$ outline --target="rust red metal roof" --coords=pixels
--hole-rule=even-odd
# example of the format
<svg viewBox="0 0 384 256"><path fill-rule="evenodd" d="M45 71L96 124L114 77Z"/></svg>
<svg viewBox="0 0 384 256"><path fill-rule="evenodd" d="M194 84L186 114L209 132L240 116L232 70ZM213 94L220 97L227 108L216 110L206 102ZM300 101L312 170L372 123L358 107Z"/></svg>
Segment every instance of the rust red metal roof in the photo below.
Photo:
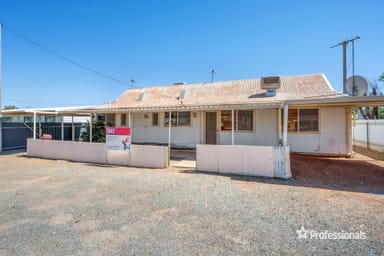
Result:
<svg viewBox="0 0 384 256"><path fill-rule="evenodd" d="M323 73L313 75L291 76L286 76L282 77L282 81L281 88L276 90L276 95L272 97L265 97L265 90L261 90L260 79L237 80L231 81L221 81L210 83L180 84L174 85L152 87L137 89L130 89L126 91L118 98L114 102L100 106L99 109L109 110L126 109L176 108L222 105L273 104L278 104L286 101L295 100L327 98L332 98L341 96L341 94L334 90Z"/></svg>

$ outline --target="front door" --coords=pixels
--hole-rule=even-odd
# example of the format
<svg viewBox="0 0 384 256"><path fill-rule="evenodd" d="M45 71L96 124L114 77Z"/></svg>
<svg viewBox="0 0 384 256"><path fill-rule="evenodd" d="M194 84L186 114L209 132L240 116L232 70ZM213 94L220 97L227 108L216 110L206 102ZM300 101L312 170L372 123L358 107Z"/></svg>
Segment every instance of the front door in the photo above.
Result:
<svg viewBox="0 0 384 256"><path fill-rule="evenodd" d="M206 144L217 144L217 137L216 133L217 125L217 116L216 112L206 112L206 139L205 137Z"/></svg>

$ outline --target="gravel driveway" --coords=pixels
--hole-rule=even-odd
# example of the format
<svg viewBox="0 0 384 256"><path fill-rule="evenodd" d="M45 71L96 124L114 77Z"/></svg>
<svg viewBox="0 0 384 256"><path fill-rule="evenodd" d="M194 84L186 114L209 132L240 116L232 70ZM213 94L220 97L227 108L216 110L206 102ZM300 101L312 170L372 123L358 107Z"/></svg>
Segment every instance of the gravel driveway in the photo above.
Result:
<svg viewBox="0 0 384 256"><path fill-rule="evenodd" d="M384 255L384 195L380 192L359 192L329 187L324 188L291 180L212 175L181 169L159 170L106 166L29 158L22 154L0 155L0 255L343 255ZM358 239L320 239L340 236L347 238L353 236ZM299 239L297 231L302 229L307 238Z"/></svg>

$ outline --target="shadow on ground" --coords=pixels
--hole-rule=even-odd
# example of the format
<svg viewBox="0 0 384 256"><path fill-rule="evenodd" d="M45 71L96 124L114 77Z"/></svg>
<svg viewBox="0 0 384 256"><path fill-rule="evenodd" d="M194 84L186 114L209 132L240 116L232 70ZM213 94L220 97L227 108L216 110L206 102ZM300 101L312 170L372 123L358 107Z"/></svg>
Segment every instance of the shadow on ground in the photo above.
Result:
<svg viewBox="0 0 384 256"><path fill-rule="evenodd" d="M189 169L180 169L180 172L187 173L200 173L206 175L217 175L230 177L230 179L248 182L255 182L269 184L273 184L317 188L344 191L366 193L380 194L384 195L384 161L380 160L338 158L334 157L324 157L309 155L291 154L291 169L293 178L287 180L264 177L255 177L236 175L226 175L214 173L196 171Z"/></svg>

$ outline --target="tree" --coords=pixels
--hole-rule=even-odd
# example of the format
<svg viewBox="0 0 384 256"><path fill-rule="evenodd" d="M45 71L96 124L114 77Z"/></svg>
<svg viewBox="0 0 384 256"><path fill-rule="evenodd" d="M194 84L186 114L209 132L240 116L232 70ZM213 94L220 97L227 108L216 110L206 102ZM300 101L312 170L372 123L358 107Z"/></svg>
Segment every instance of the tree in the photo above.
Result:
<svg viewBox="0 0 384 256"><path fill-rule="evenodd" d="M18 107L14 105L7 105L3 107L3 110L7 110L18 109Z"/></svg>
<svg viewBox="0 0 384 256"><path fill-rule="evenodd" d="M97 121L99 122L94 122L92 125L92 142L94 142L105 143L106 137L105 130L105 126L103 122L101 121ZM89 142L90 134L90 127L89 123L88 123L85 128L87 130L83 132L81 136L81 140L85 142Z"/></svg>
<svg viewBox="0 0 384 256"><path fill-rule="evenodd" d="M380 118L379 113L379 107L375 106L376 107L361 107L359 110L362 117L367 120L370 119L378 119ZM370 80L369 83L368 95L372 95L373 96L378 95L382 95L382 93L379 93L381 88L380 89L379 83L375 80ZM378 81L384 81L384 73L379 77Z"/></svg>
<svg viewBox="0 0 384 256"><path fill-rule="evenodd" d="M378 81L383 82L384 82L384 71L379 77Z"/></svg>

